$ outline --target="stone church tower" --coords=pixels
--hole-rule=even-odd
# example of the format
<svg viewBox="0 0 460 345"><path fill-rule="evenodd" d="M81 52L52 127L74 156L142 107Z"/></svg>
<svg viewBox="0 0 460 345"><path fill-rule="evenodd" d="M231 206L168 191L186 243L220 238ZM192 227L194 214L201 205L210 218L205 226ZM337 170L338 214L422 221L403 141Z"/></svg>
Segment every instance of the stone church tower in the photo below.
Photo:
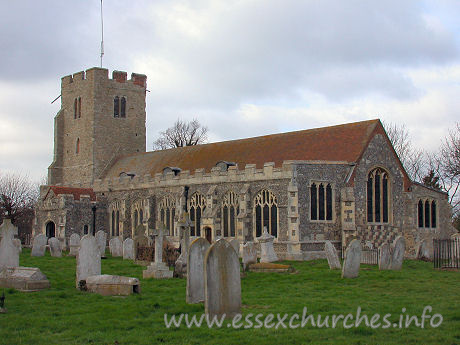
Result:
<svg viewBox="0 0 460 345"><path fill-rule="evenodd" d="M81 186L90 187L113 162L117 157L138 152L145 152L146 148L145 106L146 84L146 76L132 73L131 80L127 80L127 72L113 71L112 79L108 79L108 70L101 68L92 68L86 71L63 77L61 83L61 108L55 118L54 151L54 159L48 170L48 185Z"/></svg>

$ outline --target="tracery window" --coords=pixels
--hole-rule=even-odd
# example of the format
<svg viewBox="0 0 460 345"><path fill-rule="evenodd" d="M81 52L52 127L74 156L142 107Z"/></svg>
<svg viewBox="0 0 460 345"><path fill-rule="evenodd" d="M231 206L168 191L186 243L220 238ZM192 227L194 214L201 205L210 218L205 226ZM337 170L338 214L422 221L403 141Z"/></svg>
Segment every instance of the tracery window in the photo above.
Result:
<svg viewBox="0 0 460 345"><path fill-rule="evenodd" d="M367 187L367 221L373 223L389 223L389 177L387 172L380 168L376 168L368 174Z"/></svg>
<svg viewBox="0 0 460 345"><path fill-rule="evenodd" d="M436 228L437 224L437 216L436 201L428 199L423 200L421 198L418 203L418 228Z"/></svg>
<svg viewBox="0 0 460 345"><path fill-rule="evenodd" d="M191 231L190 236L201 236L201 228L200 230L202 213L206 206L206 199L201 193L196 193L192 195L189 201L190 220L192 221Z"/></svg>
<svg viewBox="0 0 460 345"><path fill-rule="evenodd" d="M169 233L170 236L174 236L175 218L175 208L176 208L175 204L175 200L174 198L170 196L165 196L161 201L159 205L159 209L160 221L166 228Z"/></svg>
<svg viewBox="0 0 460 345"><path fill-rule="evenodd" d="M310 187L310 220L332 221L333 203L332 189L331 184L319 182L320 183L312 183Z"/></svg>
<svg viewBox="0 0 460 345"><path fill-rule="evenodd" d="M278 222L278 212L277 199L273 192L264 189L258 193L254 200L254 207L255 227L256 237L261 237L264 227L266 227L269 234L277 238Z"/></svg>
<svg viewBox="0 0 460 345"><path fill-rule="evenodd" d="M223 237L235 237L236 229L236 223L237 215L239 211L238 196L233 192L229 190L224 196L222 203L222 221Z"/></svg>

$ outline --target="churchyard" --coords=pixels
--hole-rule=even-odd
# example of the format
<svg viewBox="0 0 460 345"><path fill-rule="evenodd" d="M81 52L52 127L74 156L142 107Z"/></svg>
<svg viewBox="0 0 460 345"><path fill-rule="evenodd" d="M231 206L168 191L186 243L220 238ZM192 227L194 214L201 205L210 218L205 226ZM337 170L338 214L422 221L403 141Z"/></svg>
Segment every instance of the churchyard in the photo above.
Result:
<svg viewBox="0 0 460 345"><path fill-rule="evenodd" d="M359 276L353 279L341 278L340 270L331 270L326 260L318 260L305 262L280 262L294 266L295 273L265 273L245 272L241 279L241 310L244 318L251 314L275 315L271 328L254 328L256 322L250 329L227 327L227 320L221 328L203 326L187 328L183 323L179 328L165 326L164 314L180 316L181 312L200 317L204 310L204 304L186 304L186 279L143 279L142 274L145 268L121 257L114 257L106 250L107 259L100 260L102 273L140 278L141 293L127 296L105 296L75 289L76 258L64 251L62 257L52 257L47 249L43 257L32 257L30 249L24 248L20 254L20 266L38 267L50 281L51 288L35 292L22 292L12 289L0 289L0 295L4 290L7 313L0 315L0 344L7 344L207 344L391 344L455 344L460 342L460 276L458 271L439 271L433 269L433 264L429 262L405 260L401 271L380 271L377 266L361 265ZM361 313L369 316L391 314L390 323L398 323L400 314L421 317L425 305L433 308L430 314L441 314L444 320L438 328L432 328L427 318L424 329L412 325L407 328L394 327L373 329L362 324L356 328L345 329L340 322L333 329L329 319L329 327L313 327L310 322L303 328L289 329L289 318L296 313L302 316L304 306L315 318L349 313L356 314L357 307L361 307ZM284 323L287 328L280 325L275 329L278 322L276 314L289 314Z"/></svg>

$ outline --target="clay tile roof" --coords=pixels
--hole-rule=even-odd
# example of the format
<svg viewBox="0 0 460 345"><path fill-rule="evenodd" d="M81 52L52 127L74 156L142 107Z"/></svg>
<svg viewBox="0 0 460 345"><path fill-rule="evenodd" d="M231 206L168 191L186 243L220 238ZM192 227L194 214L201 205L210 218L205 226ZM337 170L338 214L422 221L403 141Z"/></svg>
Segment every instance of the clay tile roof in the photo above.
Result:
<svg viewBox="0 0 460 345"><path fill-rule="evenodd" d="M75 201L76 200L80 200L81 195L86 195L90 196L90 200L92 201L96 201L96 195L92 188L74 188L70 187L54 186L50 186L50 188L48 192L48 194L51 189L56 196L61 194L68 195L73 195Z"/></svg>
<svg viewBox="0 0 460 345"><path fill-rule="evenodd" d="M276 167L281 167L284 160L331 161L352 163L358 161L376 129L380 132L383 128L379 120L364 121L334 126L250 138L163 150L122 156L115 161L102 178L108 178L119 177L122 172L133 172L140 177L149 174L153 176L157 173L161 173L165 167L178 167L183 170L189 170L192 174L197 169L203 168L208 172L220 161L236 162L240 170L244 168L246 164L256 164L256 168L263 168L264 162L274 162Z"/></svg>

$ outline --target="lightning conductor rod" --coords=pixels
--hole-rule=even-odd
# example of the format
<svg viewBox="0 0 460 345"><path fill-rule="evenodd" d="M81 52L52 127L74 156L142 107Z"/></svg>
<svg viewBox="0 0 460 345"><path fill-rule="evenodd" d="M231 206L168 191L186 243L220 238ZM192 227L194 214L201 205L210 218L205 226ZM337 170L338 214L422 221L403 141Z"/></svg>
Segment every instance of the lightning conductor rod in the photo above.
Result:
<svg viewBox="0 0 460 345"><path fill-rule="evenodd" d="M104 52L104 35L103 18L103 0L101 0L101 39L100 56L100 66L102 69L102 64Z"/></svg>

